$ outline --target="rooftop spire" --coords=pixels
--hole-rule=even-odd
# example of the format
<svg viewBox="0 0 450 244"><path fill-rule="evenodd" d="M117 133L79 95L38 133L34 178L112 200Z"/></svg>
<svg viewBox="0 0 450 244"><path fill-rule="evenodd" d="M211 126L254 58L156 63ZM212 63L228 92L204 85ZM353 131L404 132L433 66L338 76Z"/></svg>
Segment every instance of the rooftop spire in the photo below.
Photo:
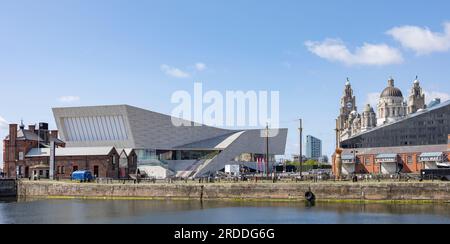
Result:
<svg viewBox="0 0 450 244"><path fill-rule="evenodd" d="M22 130L26 127L25 126L23 122L23 119L21 119L20 129Z"/></svg>
<svg viewBox="0 0 450 244"><path fill-rule="evenodd" d="M420 76L416 75L416 80L415 78L414 84L419 84L419 77Z"/></svg>
<svg viewBox="0 0 450 244"><path fill-rule="evenodd" d="M391 87L394 87L395 86L394 79L393 80L392 75L388 81L388 85Z"/></svg>
<svg viewBox="0 0 450 244"><path fill-rule="evenodd" d="M350 85L350 80L347 76L347 78L346 81L347 79L346 86L348 86Z"/></svg>

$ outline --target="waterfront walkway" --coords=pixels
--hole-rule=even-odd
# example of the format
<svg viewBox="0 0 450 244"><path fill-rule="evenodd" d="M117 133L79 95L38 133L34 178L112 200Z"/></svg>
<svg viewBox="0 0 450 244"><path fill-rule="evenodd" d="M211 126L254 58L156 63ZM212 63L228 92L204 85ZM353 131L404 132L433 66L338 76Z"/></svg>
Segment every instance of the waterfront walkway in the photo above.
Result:
<svg viewBox="0 0 450 244"><path fill-rule="evenodd" d="M379 182L361 182L357 183L349 182L281 182L277 183L267 182L223 182L217 183L179 182L169 183L161 182L137 184L119 182L101 183L82 183L59 181L18 181L18 197L71 198L118 199L187 199L210 200L219 199L223 200L294 201L304 201L307 192L314 193L318 201L406 201L433 202L450 202L450 182L392 182L387 181Z"/></svg>

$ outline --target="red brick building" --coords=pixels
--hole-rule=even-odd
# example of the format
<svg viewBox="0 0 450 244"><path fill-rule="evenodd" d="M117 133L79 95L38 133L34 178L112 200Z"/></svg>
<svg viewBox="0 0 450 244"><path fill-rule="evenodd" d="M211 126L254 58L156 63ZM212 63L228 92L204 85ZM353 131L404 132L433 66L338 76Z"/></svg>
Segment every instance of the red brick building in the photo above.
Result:
<svg viewBox="0 0 450 244"><path fill-rule="evenodd" d="M5 137L3 150L4 166L4 172L8 178L30 178L35 177L44 178L48 178L50 174L50 162L51 154L50 145L53 141L55 145L55 157L54 176L61 179L69 179L72 173L77 170L89 170L96 176L100 178L127 178L136 171L136 155L132 149L122 149L118 151L113 147L88 147L74 148L76 147L65 148L65 143L58 139L58 131L48 131L48 125L42 122L37 129L33 124L26 129L23 125L19 127L15 124L11 124L9 128L9 136Z"/></svg>
<svg viewBox="0 0 450 244"><path fill-rule="evenodd" d="M449 143L441 145L411 146L393 147L371 148L344 149L342 155L342 171L344 175L350 175L354 173L359 174L384 174L382 175L394 174L398 172L407 173L419 173L423 169L432 169L442 167L450 167L450 134L449 137ZM333 172L336 173L335 154L333 157Z"/></svg>

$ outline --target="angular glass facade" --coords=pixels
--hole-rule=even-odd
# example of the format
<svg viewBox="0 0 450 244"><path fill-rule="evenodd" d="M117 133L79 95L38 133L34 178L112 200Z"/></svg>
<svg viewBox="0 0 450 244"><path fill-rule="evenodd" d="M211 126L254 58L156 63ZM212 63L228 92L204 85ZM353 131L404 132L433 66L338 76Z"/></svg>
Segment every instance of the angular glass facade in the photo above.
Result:
<svg viewBox="0 0 450 244"><path fill-rule="evenodd" d="M135 149L135 153L137 154L138 165L163 165L161 166L167 165L167 161L178 160L178 161L187 160L187 161L192 160L199 160L212 159L221 152L214 150L165 150L143 149Z"/></svg>
<svg viewBox="0 0 450 244"><path fill-rule="evenodd" d="M63 118L63 123L65 128L66 136L65 140L68 141L86 142L93 141L115 141L128 140L128 134L123 117L119 115L120 116L99 116L85 117Z"/></svg>

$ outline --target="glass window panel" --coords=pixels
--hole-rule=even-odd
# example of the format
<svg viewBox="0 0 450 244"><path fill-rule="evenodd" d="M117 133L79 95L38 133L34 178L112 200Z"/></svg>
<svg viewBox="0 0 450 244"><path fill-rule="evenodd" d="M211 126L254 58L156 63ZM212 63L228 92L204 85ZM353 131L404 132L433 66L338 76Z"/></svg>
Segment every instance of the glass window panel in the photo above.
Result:
<svg viewBox="0 0 450 244"><path fill-rule="evenodd" d="M102 121L100 117L95 117L95 118L97 122L101 138L102 141L106 141L107 139L105 130L103 126Z"/></svg>
<svg viewBox="0 0 450 244"><path fill-rule="evenodd" d="M74 121L73 118L69 118L68 121L71 133L72 133L72 137L74 141L79 141L78 135L79 136L74 125Z"/></svg>
<svg viewBox="0 0 450 244"><path fill-rule="evenodd" d="M86 141L86 139L87 137L82 125L81 120L81 118L75 118L77 128L80 133L80 141Z"/></svg>
<svg viewBox="0 0 450 244"><path fill-rule="evenodd" d="M80 120L82 128L85 134L85 141L89 141L91 140L90 137L90 132L88 127L86 123L86 119L85 117L81 117Z"/></svg>
<svg viewBox="0 0 450 244"><path fill-rule="evenodd" d="M92 141L95 141L95 136L94 134L95 132L93 128L93 124L92 126L90 119L89 121L89 117L85 117L84 120L86 128L88 132L89 139Z"/></svg>
<svg viewBox="0 0 450 244"><path fill-rule="evenodd" d="M120 116L119 118L119 122L123 132L124 138L122 139L126 140L128 139L128 135L127 130L125 125L123 116Z"/></svg>
<svg viewBox="0 0 450 244"><path fill-rule="evenodd" d="M76 124L76 119L74 118L70 118L70 120L69 120L72 126L72 129L74 133L74 139L77 141L81 141L81 133L78 129L77 122Z"/></svg>
<svg viewBox="0 0 450 244"><path fill-rule="evenodd" d="M83 131L85 136L84 141L90 141L90 137L89 134L90 134L87 127L85 122L85 118L84 117L80 117L82 118L79 118L81 127Z"/></svg>
<svg viewBox="0 0 450 244"><path fill-rule="evenodd" d="M88 123L89 121L89 126L92 133L91 136L93 141L98 141L97 130L96 132L95 123L93 121L92 117L87 117Z"/></svg>
<svg viewBox="0 0 450 244"><path fill-rule="evenodd" d="M102 121L106 131L107 131L107 139L108 141L112 141L113 140L112 133L110 126L108 125L108 121L106 117L102 117Z"/></svg>
<svg viewBox="0 0 450 244"><path fill-rule="evenodd" d="M64 118L63 121L67 137L68 138L64 138L69 141L73 141L72 134L70 130L71 130L70 126L69 125L68 119L66 118Z"/></svg>
<svg viewBox="0 0 450 244"><path fill-rule="evenodd" d="M122 127L120 125L120 121L119 123L120 117L121 116L114 116L115 125L117 129L118 135L118 140L124 140L124 137Z"/></svg>
<svg viewBox="0 0 450 244"><path fill-rule="evenodd" d="M109 116L107 117L109 125L111 129L114 142L116 139L117 141L118 136L117 134L117 130L115 126L114 119L114 117L113 116Z"/></svg>
<svg viewBox="0 0 450 244"><path fill-rule="evenodd" d="M128 140L128 133L123 116L103 116L87 117L67 118L63 118L63 124L66 128L67 138L65 138L69 141L111 141Z"/></svg>
<svg viewBox="0 0 450 244"><path fill-rule="evenodd" d="M117 116L113 116L113 120L117 131L118 137L117 139L119 140L123 140L123 136L124 138L123 134L121 126L120 128L119 117Z"/></svg>
<svg viewBox="0 0 450 244"><path fill-rule="evenodd" d="M115 120L115 116L110 116L110 119L111 123L114 133L114 140L120 140L120 135L119 128L118 128Z"/></svg>
<svg viewBox="0 0 450 244"><path fill-rule="evenodd" d="M94 117L92 117L92 124L93 124L95 129L95 133L97 137L98 142L99 141L102 141L102 135L100 129L100 125L98 123L97 119Z"/></svg>
<svg viewBox="0 0 450 244"><path fill-rule="evenodd" d="M106 128L105 128L101 117L96 117L96 119L98 123L100 131L101 137L103 141L107 141L107 133Z"/></svg>
<svg viewBox="0 0 450 244"><path fill-rule="evenodd" d="M120 140L124 140L126 139L126 135L125 130L123 127L123 123L121 123L122 121L122 116L117 116L116 119L116 124L118 128L118 129L120 132Z"/></svg>

